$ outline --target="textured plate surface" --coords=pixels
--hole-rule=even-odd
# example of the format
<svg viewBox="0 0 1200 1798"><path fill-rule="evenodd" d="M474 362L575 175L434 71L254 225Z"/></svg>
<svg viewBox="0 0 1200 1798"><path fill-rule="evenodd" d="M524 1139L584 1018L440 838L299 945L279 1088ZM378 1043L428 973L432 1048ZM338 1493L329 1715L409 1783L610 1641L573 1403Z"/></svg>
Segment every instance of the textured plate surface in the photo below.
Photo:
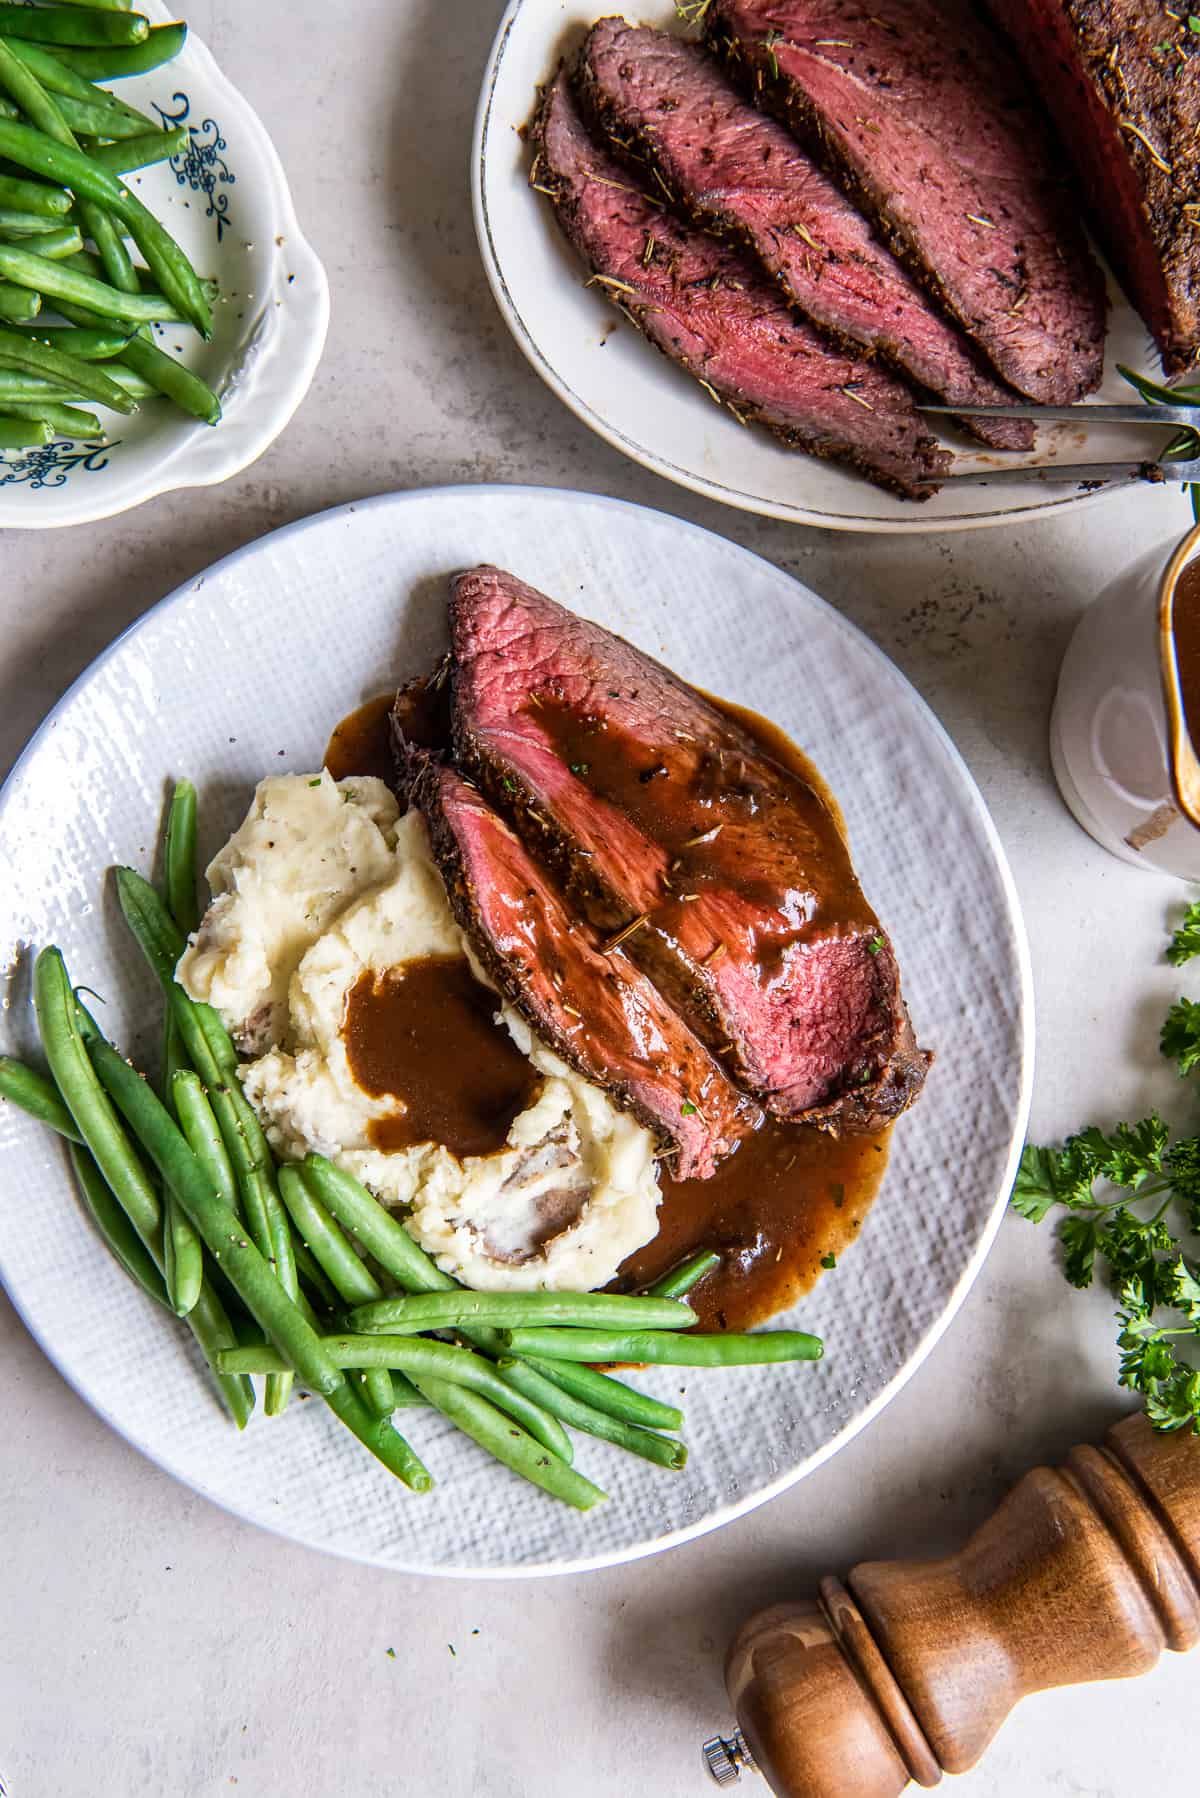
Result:
<svg viewBox="0 0 1200 1798"><path fill-rule="evenodd" d="M128 185L182 245L201 277L217 279L221 291L208 344L189 327L156 326L158 345L198 373L221 396L224 416L215 429L188 417L166 400L146 400L131 418L101 409L109 440L99 445L58 441L42 448L0 455L0 528L43 528L82 523L118 514L169 490L221 482L255 461L284 429L309 388L324 345L330 314L325 270L298 225L282 166L263 125L193 32L177 59L146 75L106 84L124 100L164 126L186 125L190 141L185 155L130 175ZM156 25L178 16L163 0L149 0L141 9Z"/></svg>
<svg viewBox="0 0 1200 1798"><path fill-rule="evenodd" d="M913 532L976 528L1102 502L1104 494L1029 482L991 487L947 488L922 504L897 499L845 469L784 449L764 430L744 428L619 316L597 287L585 288L582 267L557 230L548 200L528 188L529 151L518 134L533 110L535 91L605 10L596 0L509 0L485 73L476 122L472 174L476 230L490 284L507 325L536 371L579 417L614 446L660 475L719 501L766 515L844 530ZM1127 428L1088 429L1066 424L1041 429L1037 462L1107 461L1157 455L1165 440L1162 430ZM1144 325L1110 281L1111 306L1104 381L1095 398L1128 403L1133 392L1115 371L1119 361L1162 378ZM629 21L682 30L670 0L649 0L624 12ZM1011 466L1029 459L973 451L967 438L946 438L960 454L959 469Z"/></svg>
<svg viewBox="0 0 1200 1798"><path fill-rule="evenodd" d="M256 1420L240 1438L216 1407L186 1333L142 1299L80 1215L58 1143L8 1106L0 1106L0 1277L35 1336L79 1392L128 1439L178 1477L245 1517L303 1542L396 1568L513 1575L614 1563L705 1531L760 1502L806 1473L870 1419L928 1351L963 1299L1000 1218L1027 1112L1032 1022L1027 951L1010 876L979 794L953 746L906 680L865 638L808 590L739 547L667 516L589 496L523 488L459 488L387 497L308 519L241 551L157 607L84 675L42 727L0 797L0 834L8 876L0 893L0 953L9 972L0 1051L32 1053L29 950L57 940L76 979L104 995L107 1027L146 1066L156 1065L159 1005L104 883L110 863L152 861L166 781L185 772L199 783L206 857L238 820L263 773L315 767L333 722L363 699L425 668L444 642L445 577L475 560L494 560L629 638L691 680L773 717L814 757L842 802L863 885L895 938L915 1027L938 1058L919 1106L899 1123L884 1186L858 1240L794 1314L827 1340L821 1365L712 1372L662 1369L637 1377L664 1398L683 1388L690 1462L678 1476L582 1438L577 1462L611 1491L611 1502L584 1518L534 1493L433 1417L405 1412L403 1424L439 1479L430 1498L407 1496L313 1403L295 1403L281 1423Z"/></svg>

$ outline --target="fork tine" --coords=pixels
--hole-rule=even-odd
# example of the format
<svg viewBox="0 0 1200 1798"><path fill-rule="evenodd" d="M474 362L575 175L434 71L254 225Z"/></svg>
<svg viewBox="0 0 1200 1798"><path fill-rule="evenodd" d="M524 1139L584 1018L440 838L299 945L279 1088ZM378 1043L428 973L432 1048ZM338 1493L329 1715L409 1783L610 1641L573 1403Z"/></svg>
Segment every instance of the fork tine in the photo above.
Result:
<svg viewBox="0 0 1200 1798"><path fill-rule="evenodd" d="M1094 483L1103 485L1140 480L1155 484L1200 480L1200 460L1162 462L1149 461L1076 464L1059 464L974 470L945 476L942 484L980 484L1026 482L1032 481L1044 484Z"/></svg>

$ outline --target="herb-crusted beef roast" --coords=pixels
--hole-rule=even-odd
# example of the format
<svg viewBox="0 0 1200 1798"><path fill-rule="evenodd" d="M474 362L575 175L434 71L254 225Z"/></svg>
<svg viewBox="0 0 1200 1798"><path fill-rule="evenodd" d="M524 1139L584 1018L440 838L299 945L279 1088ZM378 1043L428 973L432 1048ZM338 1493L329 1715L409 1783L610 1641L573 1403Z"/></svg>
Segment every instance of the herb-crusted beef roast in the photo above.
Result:
<svg viewBox="0 0 1200 1798"><path fill-rule="evenodd" d="M424 815L454 913L490 975L543 1041L586 1078L610 1091L673 1149L672 1172L677 1179L706 1178L762 1117L756 1106L733 1087L719 1065L647 979L622 953L602 954L593 931L570 912L548 876L483 796L451 767L418 752L410 799Z"/></svg>
<svg viewBox="0 0 1200 1798"><path fill-rule="evenodd" d="M452 712L456 760L516 820L522 836L554 866L574 905L625 955L642 967L739 1083L783 1119L810 1119L837 1128L870 1128L912 1101L928 1062L912 1041L892 947L860 889L839 824L814 788L775 760L729 716L635 649L496 568L482 567L456 577L451 592Z"/></svg>
<svg viewBox="0 0 1200 1798"><path fill-rule="evenodd" d="M967 405L1011 403L1017 396L982 367L978 352L893 257L831 179L815 166L786 129L744 101L702 47L667 32L606 17L594 26L581 52L577 80L585 111L601 133L658 178L697 224L743 242L809 320L838 339L870 350L934 395ZM997 448L1024 449L1033 445L1033 426L1028 420L977 420L969 427L985 442Z"/></svg>
<svg viewBox="0 0 1200 1798"><path fill-rule="evenodd" d="M1156 0L987 0L994 17L1010 34L1070 152L1088 200L1093 224L1124 287L1154 335L1168 371L1177 373L1200 358L1200 37L1190 27L1187 7L1171 13Z"/></svg>
<svg viewBox="0 0 1200 1798"><path fill-rule="evenodd" d="M728 404L741 420L756 419L793 447L850 464L876 482L910 498L927 498L949 459L923 425L908 389L866 358L834 348L790 311L781 292L742 251L674 219L635 185L625 168L591 142L561 70L544 94L532 134L537 149L530 180L553 199L560 226L606 294L651 341Z"/></svg>
<svg viewBox="0 0 1200 1798"><path fill-rule="evenodd" d="M1102 372L1105 308L1103 278L1083 238L1070 192L1062 183L1064 155L1047 130L1025 73L967 0L712 0L707 30L734 77L788 124L875 221L890 245L962 325L1006 382L1040 403L1074 403L1098 384Z"/></svg>

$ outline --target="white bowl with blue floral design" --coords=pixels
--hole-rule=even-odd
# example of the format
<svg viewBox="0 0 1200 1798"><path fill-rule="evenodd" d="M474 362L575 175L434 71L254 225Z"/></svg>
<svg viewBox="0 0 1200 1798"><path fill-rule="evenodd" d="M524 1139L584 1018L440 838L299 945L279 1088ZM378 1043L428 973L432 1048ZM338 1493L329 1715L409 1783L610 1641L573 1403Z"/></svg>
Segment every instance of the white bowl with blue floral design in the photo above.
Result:
<svg viewBox="0 0 1200 1798"><path fill-rule="evenodd" d="M105 441L91 444L60 439L36 449L0 453L0 529L61 527L111 517L170 490L219 483L256 461L286 426L311 384L327 335L330 296L324 268L299 228L281 163L262 123L192 33L178 58L151 73L111 84L120 97L166 126L186 125L190 141L185 155L128 176L128 184L181 244L201 276L219 282L212 339L205 344L188 326L156 326L159 346L191 367L221 396L224 417L214 428L190 418L165 399L147 400L130 418L96 408L109 431ZM146 0L139 8L157 24L177 16L159 0Z"/></svg>

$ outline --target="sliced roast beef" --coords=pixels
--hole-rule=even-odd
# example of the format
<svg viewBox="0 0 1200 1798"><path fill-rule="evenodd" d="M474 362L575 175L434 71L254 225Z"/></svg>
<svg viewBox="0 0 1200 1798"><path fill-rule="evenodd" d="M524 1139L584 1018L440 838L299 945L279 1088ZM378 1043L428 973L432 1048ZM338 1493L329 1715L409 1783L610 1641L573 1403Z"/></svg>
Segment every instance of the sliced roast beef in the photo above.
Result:
<svg viewBox="0 0 1200 1798"><path fill-rule="evenodd" d="M861 356L837 350L790 312L782 294L740 250L676 220L632 182L627 170L591 143L561 71L546 91L532 134L537 150L530 180L552 197L562 229L607 295L651 341L701 382L742 420L757 419L793 447L848 463L878 483L911 498L927 498L949 459L926 430L903 385Z"/></svg>
<svg viewBox="0 0 1200 1798"><path fill-rule="evenodd" d="M766 753L740 725L638 650L497 569L482 567L455 578L452 593L452 713L456 756L558 871L575 905L627 956L643 967L739 1083L781 1117L852 1128L904 1108L918 1090L926 1059L913 1049L892 948L861 891L838 823L813 786Z"/></svg>
<svg viewBox="0 0 1200 1798"><path fill-rule="evenodd" d="M1025 74L967 0L712 0L707 29L734 76L788 124L867 212L893 248L980 346L998 373L1021 392L1042 403L1073 403L1097 385L1102 373L1105 309L1103 278L1087 246L1062 177L1065 158L1046 128Z"/></svg>
<svg viewBox="0 0 1200 1798"><path fill-rule="evenodd" d="M669 1146L675 1178L706 1178L762 1118L758 1108L735 1089L719 1065L644 975L621 952L603 954L593 931L570 911L547 875L484 797L452 768L430 756L419 756L410 796L425 818L454 913L498 987L527 1020L540 1039L589 1080L611 1092Z"/></svg>
<svg viewBox="0 0 1200 1798"><path fill-rule="evenodd" d="M1200 357L1200 44L1186 9L1172 14L1156 0L987 0L993 15L1011 36L1070 153L1088 201L1092 224L1129 296L1152 331L1168 371L1178 372Z"/></svg>
<svg viewBox="0 0 1200 1798"><path fill-rule="evenodd" d="M588 119L624 154L649 170L698 224L743 241L808 319L838 340L871 350L934 396L968 405L1013 403L1018 397L982 366L978 352L894 258L833 181L815 166L786 129L744 101L702 47L667 32L607 18L595 24L581 52L577 81ZM1024 450L1033 444L1033 426L1028 420L966 420L969 429L992 447Z"/></svg>

